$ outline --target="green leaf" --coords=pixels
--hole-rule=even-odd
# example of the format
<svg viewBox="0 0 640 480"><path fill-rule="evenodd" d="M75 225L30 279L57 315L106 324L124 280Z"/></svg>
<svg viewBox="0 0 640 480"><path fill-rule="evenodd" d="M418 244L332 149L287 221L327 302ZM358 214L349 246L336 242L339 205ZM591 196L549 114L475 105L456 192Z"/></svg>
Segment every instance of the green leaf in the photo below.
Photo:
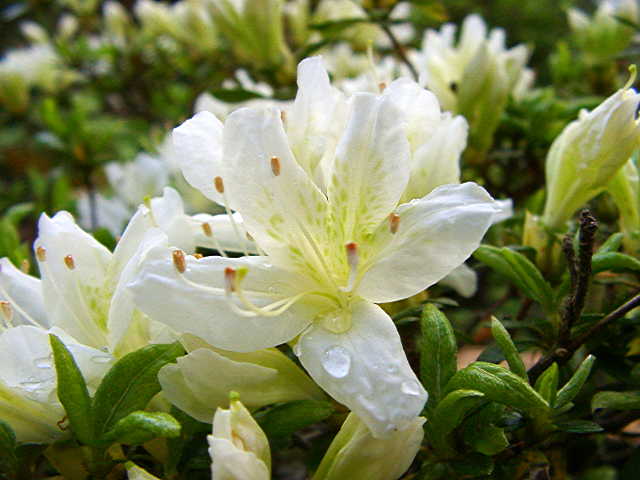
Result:
<svg viewBox="0 0 640 480"><path fill-rule="evenodd" d="M624 238L624 234L621 232L616 232L608 237L606 241L599 247L595 254L596 255L603 254L611 252L616 252L620 249L622 242Z"/></svg>
<svg viewBox="0 0 640 480"><path fill-rule="evenodd" d="M545 310L550 311L554 310L555 305L553 291L536 266L528 259L523 255L509 248L505 247L500 248L487 245L481 245L474 254L474 257L494 270L510 279L525 295L541 304Z"/></svg>
<svg viewBox="0 0 640 480"><path fill-rule="evenodd" d="M7 471L11 470L13 466L15 466L17 459L15 451L16 450L17 442L15 433L9 424L2 420L0 420L0 473L4 470Z"/></svg>
<svg viewBox="0 0 640 480"><path fill-rule="evenodd" d="M157 394L161 388L157 378L158 371L165 365L175 360L185 352L180 344L178 342L171 344L151 345L144 347L121 358L109 371L98 388L94 400L95 430L96 434L100 439L107 432L113 428L118 421L135 411L144 409L153 396Z"/></svg>
<svg viewBox="0 0 640 480"><path fill-rule="evenodd" d="M445 457L455 455L456 451L454 442L450 434L460 425L464 418L486 401L484 394L478 391L459 389L451 392L444 397L429 417L426 425L426 429L432 444L435 450Z"/></svg>
<svg viewBox="0 0 640 480"><path fill-rule="evenodd" d="M219 89L212 92L213 96L224 102L229 103L238 103L253 99L264 98L261 94L251 91L239 88L237 89Z"/></svg>
<svg viewBox="0 0 640 480"><path fill-rule="evenodd" d="M469 389L482 392L488 400L494 401L514 408L535 416L542 412L548 413L549 408L548 403L524 380L507 369L497 365L483 362L475 362L456 373L445 387L448 392L461 389Z"/></svg>
<svg viewBox="0 0 640 480"><path fill-rule="evenodd" d="M492 317L491 324L491 329L493 336L503 353L512 372L526 380L528 379L525 366L511 337L506 329L496 317Z"/></svg>
<svg viewBox="0 0 640 480"><path fill-rule="evenodd" d="M592 258L592 270L594 274L604 271L623 272L631 271L634 272L640 272L640 260L625 254L616 252L596 253Z"/></svg>
<svg viewBox="0 0 640 480"><path fill-rule="evenodd" d="M573 420L569 421L556 423L556 425L560 430L571 433L585 434L592 433L597 433L603 431L603 428L598 424L594 422L586 420Z"/></svg>
<svg viewBox="0 0 640 480"><path fill-rule="evenodd" d="M592 398L591 407L592 411L605 408L615 410L631 410L640 409L640 391L619 392L607 391L599 392Z"/></svg>
<svg viewBox="0 0 640 480"><path fill-rule="evenodd" d="M504 405L492 402L481 408L470 416L465 422L463 438L465 442L478 452L482 454L491 456L497 454L506 448L510 444L503 429L496 426L496 423L501 420L505 409Z"/></svg>
<svg viewBox="0 0 640 480"><path fill-rule="evenodd" d="M72 430L78 440L84 445L95 445L96 441L93 426L92 402L84 379L72 355L61 340L56 336L50 333L49 337L54 359L57 378L57 395L64 408Z"/></svg>
<svg viewBox="0 0 640 480"><path fill-rule="evenodd" d="M450 463L451 467L458 476L454 478L468 478L487 477L493 473L494 465L492 458L481 454L471 454Z"/></svg>
<svg viewBox="0 0 640 480"><path fill-rule="evenodd" d="M292 434L301 429L324 420L333 414L334 409L331 403L325 401L311 400L300 400L277 405L270 409L255 415L255 418L271 442L282 445L287 443Z"/></svg>
<svg viewBox="0 0 640 480"><path fill-rule="evenodd" d="M542 373L536 382L535 389L553 408L556 397L559 383L559 369L557 363L554 363Z"/></svg>
<svg viewBox="0 0 640 480"><path fill-rule="evenodd" d="M175 438L180 436L181 426L179 422L168 413L160 412L154 412L136 411L131 413L117 422L112 430L105 434L104 439L111 442L132 445L142 444L155 438Z"/></svg>
<svg viewBox="0 0 640 480"><path fill-rule="evenodd" d="M424 307L421 322L422 335L419 343L420 353L420 374L422 382L429 393L428 408L434 408L442 398L446 384L457 371L457 349L456 338L450 323L444 314L434 304L429 304Z"/></svg>
<svg viewBox="0 0 640 480"><path fill-rule="evenodd" d="M554 408L560 408L574 399L582 388L590 373L596 359L593 355L589 355L580 365L568 382L558 391Z"/></svg>

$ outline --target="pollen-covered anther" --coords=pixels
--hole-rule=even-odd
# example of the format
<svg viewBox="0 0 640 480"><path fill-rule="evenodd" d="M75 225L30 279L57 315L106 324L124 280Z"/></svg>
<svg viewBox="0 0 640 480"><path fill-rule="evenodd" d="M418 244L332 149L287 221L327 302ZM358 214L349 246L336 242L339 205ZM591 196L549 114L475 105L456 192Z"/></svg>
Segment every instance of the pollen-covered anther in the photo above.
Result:
<svg viewBox="0 0 640 480"><path fill-rule="evenodd" d="M386 89L387 85L386 82L380 82L378 85L379 91L382 92Z"/></svg>
<svg viewBox="0 0 640 480"><path fill-rule="evenodd" d="M8 301L0 301L0 312L1 312L6 324L10 325L13 317L13 309Z"/></svg>
<svg viewBox="0 0 640 480"><path fill-rule="evenodd" d="M205 257L200 253L195 253L193 254L194 258L199 259L201 259Z"/></svg>
<svg viewBox="0 0 640 480"><path fill-rule="evenodd" d="M184 273L186 270L186 260L185 253L181 250L175 250L172 252L172 256L173 262L175 266L179 273Z"/></svg>
<svg viewBox="0 0 640 480"><path fill-rule="evenodd" d="M391 213L389 216L389 223L390 233L395 234L398 230L400 222L400 217L399 215L395 213Z"/></svg>
<svg viewBox="0 0 640 480"><path fill-rule="evenodd" d="M201 229L202 227L203 232L207 237L211 237L213 234L211 226L208 222L205 222L201 224Z"/></svg>
<svg viewBox="0 0 640 480"><path fill-rule="evenodd" d="M221 194L224 193L224 183L222 177L218 176L217 175L214 179L214 185L217 192Z"/></svg>
<svg viewBox="0 0 640 480"><path fill-rule="evenodd" d="M280 112L280 116L282 123L285 123L286 121L287 115L285 110L281 110Z"/></svg>
<svg viewBox="0 0 640 480"><path fill-rule="evenodd" d="M226 267L224 271L225 290L228 292L234 292L236 289L236 269L230 267Z"/></svg>
<svg viewBox="0 0 640 480"><path fill-rule="evenodd" d="M44 262L46 259L46 250L44 247L40 246L39 245L36 249L36 255L37 259L41 262Z"/></svg>
<svg viewBox="0 0 640 480"><path fill-rule="evenodd" d="M280 175L281 168L280 159L276 156L272 156L270 160L271 169L275 177Z"/></svg>
<svg viewBox="0 0 640 480"><path fill-rule="evenodd" d="M75 262L73 256L69 254L70 255L66 255L63 260L66 267L70 270L74 270L75 268Z"/></svg>

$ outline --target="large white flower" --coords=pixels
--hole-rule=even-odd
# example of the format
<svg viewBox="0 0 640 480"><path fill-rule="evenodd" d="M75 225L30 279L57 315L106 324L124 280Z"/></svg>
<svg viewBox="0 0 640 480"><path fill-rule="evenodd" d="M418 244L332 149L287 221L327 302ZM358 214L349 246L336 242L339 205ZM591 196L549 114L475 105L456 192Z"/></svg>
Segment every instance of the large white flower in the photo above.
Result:
<svg viewBox="0 0 640 480"><path fill-rule="evenodd" d="M217 257L196 258L162 246L151 249L132 288L138 307L154 319L163 322L179 332L193 333L220 349L248 352L294 341L296 353L315 381L336 399L351 408L378 437L404 426L420 413L427 396L407 362L397 330L388 315L374 303L396 301L414 295L435 283L464 261L477 247L496 211L495 203L483 188L471 183L441 186L423 198L399 205L410 176L410 145L403 113L392 95L358 94L346 101L331 85L319 58L304 60L299 67L299 93L283 124L282 113L274 109L240 109L229 116L224 126L212 115L203 111L174 131L174 140L182 154L185 177L208 197L238 212L255 244L265 255L232 259Z"/></svg>

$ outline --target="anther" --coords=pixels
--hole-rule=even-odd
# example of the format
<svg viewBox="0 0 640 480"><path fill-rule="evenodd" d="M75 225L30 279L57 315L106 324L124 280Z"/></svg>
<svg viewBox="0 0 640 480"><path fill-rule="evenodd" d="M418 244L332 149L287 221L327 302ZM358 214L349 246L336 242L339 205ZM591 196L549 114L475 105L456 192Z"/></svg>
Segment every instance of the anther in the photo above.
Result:
<svg viewBox="0 0 640 480"><path fill-rule="evenodd" d="M389 216L389 225L390 231L393 235L394 234L396 233L399 227L400 221L400 217L399 215L395 213L391 213Z"/></svg>
<svg viewBox="0 0 640 480"><path fill-rule="evenodd" d="M224 193L224 184L223 180L220 176L216 176L214 179L214 185L217 192L221 194Z"/></svg>
<svg viewBox="0 0 640 480"><path fill-rule="evenodd" d="M386 89L386 85L387 86L385 82L380 82L378 85L379 91L382 92Z"/></svg>
<svg viewBox="0 0 640 480"><path fill-rule="evenodd" d="M358 245L354 242L349 242L345 246L347 261L349 268L349 272L348 285L342 290L349 292L353 290L356 280L357 275L359 258L358 251Z"/></svg>
<svg viewBox="0 0 640 480"><path fill-rule="evenodd" d="M228 293L236 291L236 270L231 267L226 267L224 271L225 289Z"/></svg>
<svg viewBox="0 0 640 480"><path fill-rule="evenodd" d="M72 255L66 255L64 258L64 262L66 266L69 270L71 270L75 269L75 263L74 259Z"/></svg>
<svg viewBox="0 0 640 480"><path fill-rule="evenodd" d="M285 110L281 110L280 112L280 116L282 123L285 123L286 121L286 112Z"/></svg>
<svg viewBox="0 0 640 480"><path fill-rule="evenodd" d="M21 263L20 269L23 273L27 273L28 275L31 265L28 259L23 259Z"/></svg>
<svg viewBox="0 0 640 480"><path fill-rule="evenodd" d="M37 258L40 262L44 262L46 259L46 250L44 247L40 246L36 248L36 254Z"/></svg>
<svg viewBox="0 0 640 480"><path fill-rule="evenodd" d="M254 238L249 234L251 233L246 232L245 235L248 241L254 242Z"/></svg>
<svg viewBox="0 0 640 480"><path fill-rule="evenodd" d="M193 256L197 259L201 259L205 257L200 253L194 253Z"/></svg>
<svg viewBox="0 0 640 480"><path fill-rule="evenodd" d="M13 314L13 310L10 303L7 301L0 301L0 310L4 318L5 322L7 325L11 325L12 323Z"/></svg>
<svg viewBox="0 0 640 480"><path fill-rule="evenodd" d="M173 262L175 266L179 273L184 273L186 270L186 262L185 253L181 250L175 250L172 252L172 256Z"/></svg>
<svg viewBox="0 0 640 480"><path fill-rule="evenodd" d="M279 176L280 174L281 167L279 158L276 156L272 156L270 160L271 168L272 171L275 176Z"/></svg>
<svg viewBox="0 0 640 480"><path fill-rule="evenodd" d="M207 237L211 237L213 233L212 230L211 225L207 222L205 222L201 224L201 227L204 233Z"/></svg>

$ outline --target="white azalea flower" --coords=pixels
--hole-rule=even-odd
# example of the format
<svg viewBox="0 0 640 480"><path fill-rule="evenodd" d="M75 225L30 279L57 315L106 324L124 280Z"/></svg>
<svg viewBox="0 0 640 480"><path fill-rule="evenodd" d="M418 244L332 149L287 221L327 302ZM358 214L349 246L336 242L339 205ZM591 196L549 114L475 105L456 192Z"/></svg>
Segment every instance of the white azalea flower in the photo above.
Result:
<svg viewBox="0 0 640 480"><path fill-rule="evenodd" d="M169 177L168 170L168 166L161 160L145 153L142 153L137 155L133 161L125 163L114 162L110 163L105 166L105 172L109 183L119 197L126 201L129 205L136 206L142 203L146 197L151 197L159 194L168 183Z"/></svg>
<svg viewBox="0 0 640 480"><path fill-rule="evenodd" d="M232 396L229 409L218 408L213 419L213 427L212 434L208 436L209 451L212 461L211 468L213 480L270 480L271 460L269 444L265 434L242 403L238 400L236 396Z"/></svg>
<svg viewBox="0 0 640 480"><path fill-rule="evenodd" d="M477 247L496 211L495 201L480 187L471 183L438 187L426 197L399 205L410 176L410 147L403 115L391 95L356 94L347 103L331 85L318 57L301 62L298 95L293 109L285 116L286 130L278 110L240 109L229 116L224 126L212 114L200 113L175 130L174 141L182 154L184 177L211 199L238 212L256 245L265 255L232 259L213 257L199 259L165 247L152 248L132 287L139 309L178 332L195 334L217 348L247 353L297 339L295 351L315 382L359 415L378 437L410 423L421 411L427 396L409 365L393 322L376 303L400 300L424 290L462 263Z"/></svg>
<svg viewBox="0 0 640 480"><path fill-rule="evenodd" d="M210 422L217 408L227 403L231 391L239 392L244 404L253 409L274 403L308 399L322 400L326 398L320 389L286 355L274 348L248 353L237 353L217 349L196 337L187 334L180 340L189 353L178 359L176 364L167 365L160 370L158 377L166 398L179 408L202 422ZM211 377L212 369L218 373Z"/></svg>
<svg viewBox="0 0 640 480"><path fill-rule="evenodd" d="M333 441L314 475L312 480L336 480L360 478L370 480L397 480L409 468L420 448L424 434L422 425L426 422L424 416L413 419L405 429L394 432L389 438L381 439L374 437L361 420L351 412Z"/></svg>
<svg viewBox="0 0 640 480"><path fill-rule="evenodd" d="M120 235L131 216L131 207L127 204L119 197L107 197L99 192L95 192L95 213L92 213L91 201L89 195L86 191L81 191L76 196L76 207L78 214L78 222L84 229L101 228L106 228L115 238ZM95 214L96 225L92 225L94 221L91 217Z"/></svg>

